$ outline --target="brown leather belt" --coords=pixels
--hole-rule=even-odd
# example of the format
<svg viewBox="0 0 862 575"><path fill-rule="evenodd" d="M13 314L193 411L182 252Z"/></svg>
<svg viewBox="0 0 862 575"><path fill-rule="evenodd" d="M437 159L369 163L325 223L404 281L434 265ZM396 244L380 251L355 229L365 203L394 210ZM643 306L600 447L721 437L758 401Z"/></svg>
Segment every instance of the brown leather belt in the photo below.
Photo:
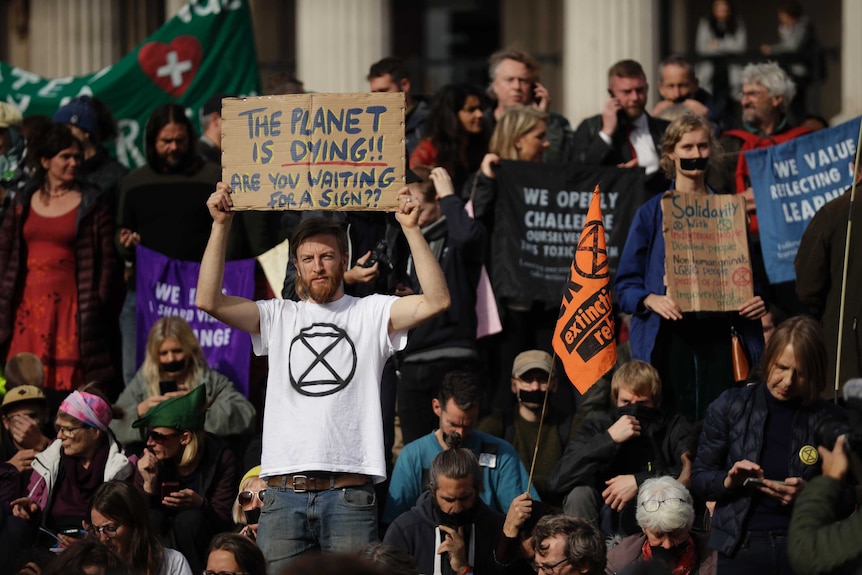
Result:
<svg viewBox="0 0 862 575"><path fill-rule="evenodd" d="M267 486L287 489L291 489L295 492L320 491L360 486L371 482L371 478L367 475L348 473L336 473L317 472L311 473L271 476L267 480Z"/></svg>

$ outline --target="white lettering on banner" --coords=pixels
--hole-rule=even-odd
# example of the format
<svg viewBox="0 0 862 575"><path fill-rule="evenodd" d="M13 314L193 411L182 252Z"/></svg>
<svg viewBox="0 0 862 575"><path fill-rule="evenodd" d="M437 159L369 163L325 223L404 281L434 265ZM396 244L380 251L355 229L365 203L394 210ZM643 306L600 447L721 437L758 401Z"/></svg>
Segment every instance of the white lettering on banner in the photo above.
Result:
<svg viewBox="0 0 862 575"><path fill-rule="evenodd" d="M203 17L220 13L222 10L227 11L234 11L240 9L242 0L208 0L208 3L200 2L190 2L182 6L176 14L184 23L188 23L192 20L193 16ZM194 14L192 14L191 10L194 10Z"/></svg>
<svg viewBox="0 0 862 575"><path fill-rule="evenodd" d="M227 346L230 342L231 328L219 328L215 329L192 329L195 335L202 347L207 348Z"/></svg>
<svg viewBox="0 0 862 575"><path fill-rule="evenodd" d="M22 114L25 114L32 98L28 95L22 94L21 93L19 102L16 102L14 98L11 94L7 96L7 103L11 104L20 110Z"/></svg>
<svg viewBox="0 0 862 575"><path fill-rule="evenodd" d="M147 162L144 156L137 146L136 142L139 135L140 129L137 121L133 119L121 119L117 121L118 127L118 135L115 141L117 159L123 164L131 168L144 165Z"/></svg>
<svg viewBox="0 0 862 575"><path fill-rule="evenodd" d="M42 79L39 75L27 71L17 67L12 69L12 75L18 78L12 85L12 89L16 91L21 89L25 84L32 83L39 83Z"/></svg>
<svg viewBox="0 0 862 575"><path fill-rule="evenodd" d="M183 73L189 71L194 67L190 60L179 61L177 51L169 51L166 56L166 64L158 68L157 73L157 77L165 77L170 76L172 85L175 88L182 86L183 82Z"/></svg>
<svg viewBox="0 0 862 575"><path fill-rule="evenodd" d="M50 80L42 87L38 91L38 96L45 98L55 98L60 96L63 87L71 83L75 79L72 77L66 77L64 78L59 78Z"/></svg>

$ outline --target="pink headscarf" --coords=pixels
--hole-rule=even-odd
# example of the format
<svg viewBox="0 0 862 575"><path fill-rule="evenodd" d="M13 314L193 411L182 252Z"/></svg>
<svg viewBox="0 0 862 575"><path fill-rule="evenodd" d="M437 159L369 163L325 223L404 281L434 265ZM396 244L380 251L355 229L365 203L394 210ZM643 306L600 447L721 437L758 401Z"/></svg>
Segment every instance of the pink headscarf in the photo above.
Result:
<svg viewBox="0 0 862 575"><path fill-rule="evenodd" d="M108 425L112 419L112 411L110 405L103 399L96 395L84 392L74 391L60 405L59 411L63 412L87 425L97 428L103 431L107 431Z"/></svg>

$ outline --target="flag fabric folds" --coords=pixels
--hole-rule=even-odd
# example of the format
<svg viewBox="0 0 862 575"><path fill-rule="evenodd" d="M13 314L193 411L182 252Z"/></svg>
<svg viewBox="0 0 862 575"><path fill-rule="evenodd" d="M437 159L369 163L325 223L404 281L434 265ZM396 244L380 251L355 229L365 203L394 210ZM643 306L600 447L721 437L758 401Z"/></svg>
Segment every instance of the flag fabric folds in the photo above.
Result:
<svg viewBox="0 0 862 575"><path fill-rule="evenodd" d="M582 395L616 363L615 329L610 284L610 273L605 232L602 216L599 186L595 186L585 224L575 250L568 281L564 289L559 317L553 335L553 348L560 359L567 375Z"/></svg>

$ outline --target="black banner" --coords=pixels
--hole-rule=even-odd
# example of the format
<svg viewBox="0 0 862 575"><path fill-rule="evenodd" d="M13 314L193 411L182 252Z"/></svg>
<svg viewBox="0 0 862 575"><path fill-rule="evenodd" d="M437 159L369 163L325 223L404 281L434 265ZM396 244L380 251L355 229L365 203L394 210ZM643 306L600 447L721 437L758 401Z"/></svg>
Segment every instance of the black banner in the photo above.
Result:
<svg viewBox="0 0 862 575"><path fill-rule="evenodd" d="M556 306L560 303L562 290L567 280L575 251L586 220L594 187L600 186L609 267L612 281L635 212L646 199L643 170L581 165L556 165L502 160L496 170L497 192L492 257L492 281L497 297L526 301L540 300Z"/></svg>

